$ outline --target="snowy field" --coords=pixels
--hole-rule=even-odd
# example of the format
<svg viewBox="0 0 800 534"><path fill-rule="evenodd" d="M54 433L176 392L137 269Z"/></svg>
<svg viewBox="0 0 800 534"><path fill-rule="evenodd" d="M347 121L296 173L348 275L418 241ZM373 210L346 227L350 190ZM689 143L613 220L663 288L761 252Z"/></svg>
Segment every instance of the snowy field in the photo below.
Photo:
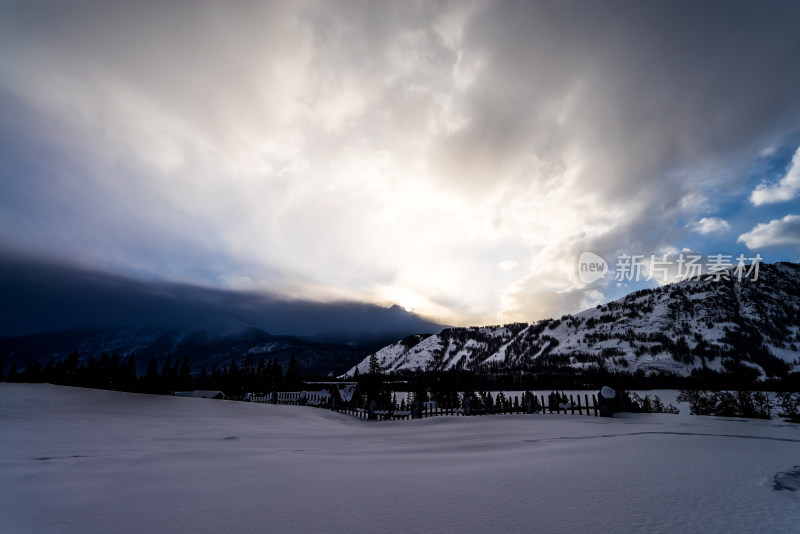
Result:
<svg viewBox="0 0 800 534"><path fill-rule="evenodd" d="M441 417L414 421L370 422L313 408L130 394L43 385L0 384L0 533L106 533L415 532L798 532L800 528L800 475L779 475L780 490L775 490L777 473L790 473L800 465L800 426L780 422L671 415L622 415L611 419L566 415L518 415L475 417Z"/></svg>

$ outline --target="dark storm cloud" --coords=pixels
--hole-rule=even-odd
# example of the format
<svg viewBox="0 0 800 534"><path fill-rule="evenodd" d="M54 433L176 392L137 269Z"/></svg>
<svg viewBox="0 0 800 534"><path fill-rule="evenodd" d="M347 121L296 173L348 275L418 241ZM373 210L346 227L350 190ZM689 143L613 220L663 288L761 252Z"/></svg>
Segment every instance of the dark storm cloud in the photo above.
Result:
<svg viewBox="0 0 800 534"><path fill-rule="evenodd" d="M0 336L19 336L38 332L87 327L114 327L169 326L232 330L248 327L258 327L271 333L304 336L337 335L338 339L351 340L403 337L412 333L438 331L439 327L397 307L387 308L352 302L325 303L287 300L270 295L219 290L182 284L145 282L112 274L84 270L26 257L6 255L0 262Z"/></svg>

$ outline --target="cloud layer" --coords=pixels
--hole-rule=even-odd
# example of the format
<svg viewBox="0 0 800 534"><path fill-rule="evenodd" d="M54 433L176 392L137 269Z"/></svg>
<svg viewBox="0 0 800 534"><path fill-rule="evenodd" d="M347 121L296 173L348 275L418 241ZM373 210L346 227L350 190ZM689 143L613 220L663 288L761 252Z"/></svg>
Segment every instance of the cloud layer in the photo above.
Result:
<svg viewBox="0 0 800 534"><path fill-rule="evenodd" d="M575 266L580 252L590 249L611 258L620 250L649 254L669 248L714 209L715 192L742 184L736 172L769 144L796 132L800 105L800 40L796 31L800 7L791 3L703 2L620 2L613 8L587 2L476 2L438 3L305 1L219 4L215 2L125 3L6 3L0 22L0 105L10 111L1 118L0 238L5 246L143 277L327 301L344 299L403 306L451 324L528 320L577 310L597 302L604 295L579 283ZM772 198L793 187L792 171L776 188L763 189L760 198Z"/></svg>
<svg viewBox="0 0 800 534"><path fill-rule="evenodd" d="M275 295L222 290L175 283L144 283L138 280L114 274L73 268L25 257L9 256L0 259L0 289L4 304L0 311L0 336L15 336L77 328L104 327L177 327L207 329L212 332L237 332L250 327L260 328L274 334L314 337L321 340L348 343L388 342L415 333L435 333L442 328L395 306L388 308L353 302L324 303L284 299Z"/></svg>
<svg viewBox="0 0 800 534"><path fill-rule="evenodd" d="M764 182L760 183L752 193L750 199L753 204L757 206L763 204L789 201L796 197L800 191L800 148L798 148L794 155L790 166L785 176L772 186Z"/></svg>

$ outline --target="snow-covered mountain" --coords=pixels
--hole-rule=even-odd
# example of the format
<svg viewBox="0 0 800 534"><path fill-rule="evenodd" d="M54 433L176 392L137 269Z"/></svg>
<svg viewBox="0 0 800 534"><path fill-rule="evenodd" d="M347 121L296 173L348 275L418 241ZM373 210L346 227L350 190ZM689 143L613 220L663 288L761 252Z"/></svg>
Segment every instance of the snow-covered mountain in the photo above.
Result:
<svg viewBox="0 0 800 534"><path fill-rule="evenodd" d="M580 369L604 367L610 370L645 373L664 372L686 375L698 367L769 377L800 371L800 265L790 263L760 264L758 278L710 280L702 277L656 288L638 291L618 300L579 313L529 324L519 323L491 327L449 328L436 335L407 337L376 352L377 363L382 371L465 369L479 372L495 369L543 369L567 366ZM345 374L368 373L370 356Z"/></svg>

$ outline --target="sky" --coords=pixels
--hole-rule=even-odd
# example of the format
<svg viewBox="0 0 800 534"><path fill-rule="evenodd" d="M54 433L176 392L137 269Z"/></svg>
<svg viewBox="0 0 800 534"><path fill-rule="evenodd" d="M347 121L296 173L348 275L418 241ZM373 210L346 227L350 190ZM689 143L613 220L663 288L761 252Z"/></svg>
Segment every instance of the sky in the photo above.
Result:
<svg viewBox="0 0 800 534"><path fill-rule="evenodd" d="M720 254L800 262L800 3L787 1L431 2L350 1L224 2L44 1L0 1L0 253L142 281L313 302L398 306L441 324L472 325L536 320L579 311L637 287L609 276L588 285L579 279L578 257L588 250L614 266L620 255Z"/></svg>

